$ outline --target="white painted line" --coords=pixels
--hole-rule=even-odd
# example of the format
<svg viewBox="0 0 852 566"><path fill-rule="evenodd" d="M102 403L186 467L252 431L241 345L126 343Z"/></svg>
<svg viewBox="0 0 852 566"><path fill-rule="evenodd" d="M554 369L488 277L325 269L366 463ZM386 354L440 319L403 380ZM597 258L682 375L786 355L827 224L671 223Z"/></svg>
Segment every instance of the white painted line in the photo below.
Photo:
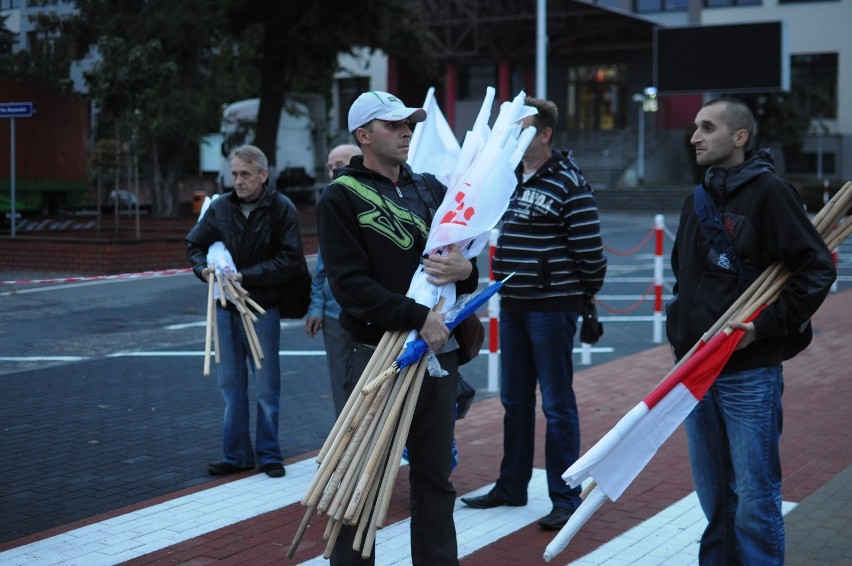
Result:
<svg viewBox="0 0 852 566"><path fill-rule="evenodd" d="M144 508L0 553L0 564L34 564L83 563L93 566L117 564L299 502L311 483L318 465L312 458L287 465L287 476L283 479L274 479L258 474ZM691 565L697 563L698 541L706 523L696 496L693 493L572 563L578 566L611 564L645 566L662 565ZM457 498L454 513L460 559L538 520L551 511L544 470L534 469L529 488L530 499L526 506L480 510L469 508ZM406 519L378 531L376 565L410 564L410 520ZM486 494L494 485L490 484L469 493L465 497ZM326 561L319 556L302 564L325 565ZM795 503L783 502L784 514L796 507ZM531 563L538 560L538 556L529 558Z"/></svg>
<svg viewBox="0 0 852 566"><path fill-rule="evenodd" d="M80 361L88 359L87 357L75 356L41 356L19 357L10 357L0 356L0 362L6 361L13 362L47 361Z"/></svg>
<svg viewBox="0 0 852 566"><path fill-rule="evenodd" d="M145 358L192 357L204 357L204 351L153 351L131 352L118 352L102 356L106 358L124 358L141 357ZM81 356L17 356L9 357L0 355L0 362L22 362L65 361L70 362L91 360L96 358ZM279 350L279 356L286 357L323 357L327 355L325 350ZM609 347L592 347L591 353L613 353L615 348ZM573 353L578 354L582 352L581 348L575 346ZM490 351L483 349L479 353L486 356Z"/></svg>
<svg viewBox="0 0 852 566"><path fill-rule="evenodd" d="M200 320L194 322L174 324L163 327L166 330L180 330L189 328L206 327L206 320ZM300 320L281 320L280 326L284 329L289 328L303 327L305 323Z"/></svg>
<svg viewBox="0 0 852 566"><path fill-rule="evenodd" d="M459 558L466 556L540 519L551 511L552 505L547 495L546 474L543 469L534 469L528 490L530 497L526 506L516 507L503 506L491 509L473 509L461 502L460 497L456 501L453 515L456 528ZM410 518L377 530L376 539L375 565L380 566L411 564L410 539ZM321 555L300 564L312 566L323 566L329 564ZM490 491L494 484L490 484L463 496L467 497L481 495Z"/></svg>
<svg viewBox="0 0 852 566"><path fill-rule="evenodd" d="M298 502L311 484L318 464L312 458L286 465L287 475L282 479L272 479L261 473L105 520L36 542L0 553L0 564L56 564L68 561L89 566L111 565L138 557Z"/></svg>
<svg viewBox="0 0 852 566"><path fill-rule="evenodd" d="M696 493L691 494L576 561L570 562L571 566L592 566L616 564L620 566L655 566L659 565L690 566L698 563L698 554L700 537L706 525L706 520L700 507ZM782 511L785 515L795 508L796 503L782 502ZM577 535L582 536L582 531Z"/></svg>
<svg viewBox="0 0 852 566"><path fill-rule="evenodd" d="M148 351L146 352L118 352L105 356L111 358L122 357L197 357L204 356L204 351ZM289 357L312 356L326 356L325 350L280 350L279 356Z"/></svg>

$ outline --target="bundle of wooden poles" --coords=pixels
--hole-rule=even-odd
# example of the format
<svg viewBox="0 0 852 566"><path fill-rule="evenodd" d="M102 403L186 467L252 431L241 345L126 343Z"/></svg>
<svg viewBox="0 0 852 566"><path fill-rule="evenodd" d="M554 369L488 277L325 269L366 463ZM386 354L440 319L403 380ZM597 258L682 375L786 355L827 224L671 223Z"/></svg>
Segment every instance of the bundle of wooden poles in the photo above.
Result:
<svg viewBox="0 0 852 566"><path fill-rule="evenodd" d="M307 509L288 552L288 558L292 558L314 514L329 517L323 538L328 541L323 556L329 559L342 525L357 526L354 548L366 558L370 555L377 529L385 527L387 512L417 400L426 369L426 356L399 371L394 362L401 352L409 331L394 331L385 333L317 457L318 469L301 502ZM396 379L386 378L398 375Z"/></svg>
<svg viewBox="0 0 852 566"><path fill-rule="evenodd" d="M257 317L252 310L262 315L266 313L264 309L249 297L249 293L241 285L238 281L227 274L220 272L211 264L211 269L208 279L207 311L203 376L209 376L211 364L211 349L215 356L215 362L219 364L219 345L216 312L216 302L214 288L218 288L220 305L224 308L229 298L236 307L241 316L255 366L260 369L264 355L254 327Z"/></svg>

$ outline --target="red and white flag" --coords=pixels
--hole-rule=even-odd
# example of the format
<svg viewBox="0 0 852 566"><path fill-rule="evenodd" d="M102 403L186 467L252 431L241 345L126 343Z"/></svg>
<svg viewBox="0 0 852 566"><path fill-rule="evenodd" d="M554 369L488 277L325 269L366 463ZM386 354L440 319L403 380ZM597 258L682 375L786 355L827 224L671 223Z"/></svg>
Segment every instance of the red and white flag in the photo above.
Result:
<svg viewBox="0 0 852 566"><path fill-rule="evenodd" d="M613 501L620 497L665 442L704 396L719 374L742 338L744 331L728 328L718 333L705 343L700 342L694 353L678 366L636 406L630 411L599 441L567 470L562 477L570 486L577 486L590 477L597 484L567 523L547 547L543 557L548 561L562 551L578 531L607 498ZM759 313L759 309L745 321L752 321Z"/></svg>

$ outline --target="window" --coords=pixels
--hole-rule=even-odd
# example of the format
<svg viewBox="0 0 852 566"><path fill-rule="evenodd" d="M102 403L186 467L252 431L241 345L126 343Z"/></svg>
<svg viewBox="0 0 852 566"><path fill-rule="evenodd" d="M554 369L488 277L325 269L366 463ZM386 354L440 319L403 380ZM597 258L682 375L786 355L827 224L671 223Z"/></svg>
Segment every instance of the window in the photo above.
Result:
<svg viewBox="0 0 852 566"><path fill-rule="evenodd" d="M785 160L785 167L788 174L811 175L818 171L818 165L819 157L816 153L797 151L792 148L785 150L784 154ZM825 152L822 156L822 174L830 176L836 174L836 155L832 152Z"/></svg>
<svg viewBox="0 0 852 566"><path fill-rule="evenodd" d="M704 0L704 7L708 8L723 7L752 6L762 5L762 0Z"/></svg>
<svg viewBox="0 0 852 566"><path fill-rule="evenodd" d="M338 122L342 131L348 128L348 113L349 109L359 95L370 90L370 81L369 77L350 77L337 79L337 86L339 98L338 107Z"/></svg>
<svg viewBox="0 0 852 566"><path fill-rule="evenodd" d="M799 104L803 106L811 117L832 118L837 118L838 94L838 53L816 53L816 54L791 55L791 89Z"/></svg>
<svg viewBox="0 0 852 566"><path fill-rule="evenodd" d="M634 12L639 13L674 12L683 12L687 10L688 4L688 0L634 0Z"/></svg>
<svg viewBox="0 0 852 566"><path fill-rule="evenodd" d="M459 93L458 100L471 100L481 96L487 87L495 85L497 78L496 65L480 65L459 66L459 78L458 85Z"/></svg>

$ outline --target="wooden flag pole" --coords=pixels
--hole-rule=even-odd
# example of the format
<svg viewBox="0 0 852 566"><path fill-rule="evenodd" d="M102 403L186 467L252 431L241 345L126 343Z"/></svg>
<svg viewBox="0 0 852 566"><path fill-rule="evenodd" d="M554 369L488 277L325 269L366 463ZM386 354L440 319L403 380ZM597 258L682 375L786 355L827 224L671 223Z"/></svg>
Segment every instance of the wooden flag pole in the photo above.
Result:
<svg viewBox="0 0 852 566"><path fill-rule="evenodd" d="M372 427L368 432L369 442L362 442L355 457L358 467L352 467L346 478L346 487L339 492L341 500L335 510L335 519L343 521L347 524L355 524L357 515L349 512L357 488L368 489L370 483L377 478L371 474L365 485L359 481L367 468L371 455L386 452L385 448L381 443L381 433L385 428L391 413L391 409L399 395L402 384L399 380L379 389L389 391L380 406ZM342 500L350 501L348 505L342 505ZM355 504L360 508L364 506Z"/></svg>
<svg viewBox="0 0 852 566"><path fill-rule="evenodd" d="M308 507L307 511L304 516L297 530L295 537L288 550L286 557L291 561L305 532L315 511L315 507Z"/></svg>
<svg viewBox="0 0 852 566"><path fill-rule="evenodd" d="M372 400L365 416L361 421L357 430L349 444L343 457L338 465L337 470L330 481L329 486L319 503L318 508L321 512L326 512L330 515L334 515L334 510L329 507L338 490L345 489L347 485L344 481L352 463L357 461L355 456L364 451L359 449L363 441L375 427L375 416L386 399L391 383L387 384L379 390Z"/></svg>
<svg viewBox="0 0 852 566"><path fill-rule="evenodd" d="M390 502L390 498L399 469L398 463L403 452L421 388L426 372L426 360L421 359L410 377L413 381L410 391L407 397L405 409L399 420L399 424L395 437L394 448L388 461L388 476L376 505L378 512L376 526L383 526Z"/></svg>
<svg viewBox="0 0 852 566"><path fill-rule="evenodd" d="M303 505L316 505L328 481L354 432L357 428L364 413L361 408L369 400L358 393L356 388L350 397L344 410L338 418L335 426L324 444L327 453L316 460L320 465L311 484L302 500ZM386 333L373 357L375 357L388 348L391 340L401 343L405 336L403 332ZM366 369L359 380L359 385L371 377L367 370L377 365L373 363Z"/></svg>
<svg viewBox="0 0 852 566"><path fill-rule="evenodd" d="M219 298L221 307L225 308L227 305L227 303L224 286L222 279L225 276L218 273L218 271L214 271L216 280L218 286L219 292L220 297Z"/></svg>
<svg viewBox="0 0 852 566"><path fill-rule="evenodd" d="M210 375L211 356L211 352L213 333L213 326L215 323L215 313L213 309L215 309L214 290L214 279L211 272L208 276L207 315L205 334L205 350L203 370L203 375L206 377ZM215 350L218 355L218 348Z"/></svg>
<svg viewBox="0 0 852 566"><path fill-rule="evenodd" d="M335 424L327 438L317 457L317 461L321 462L333 443L340 429L348 425L347 421L351 420L351 411L354 405L361 402L363 398L358 392L368 380L372 369L376 364L378 356L388 348L389 342L405 335L402 330L384 333L376 350L358 381L343 410L336 420Z"/></svg>

